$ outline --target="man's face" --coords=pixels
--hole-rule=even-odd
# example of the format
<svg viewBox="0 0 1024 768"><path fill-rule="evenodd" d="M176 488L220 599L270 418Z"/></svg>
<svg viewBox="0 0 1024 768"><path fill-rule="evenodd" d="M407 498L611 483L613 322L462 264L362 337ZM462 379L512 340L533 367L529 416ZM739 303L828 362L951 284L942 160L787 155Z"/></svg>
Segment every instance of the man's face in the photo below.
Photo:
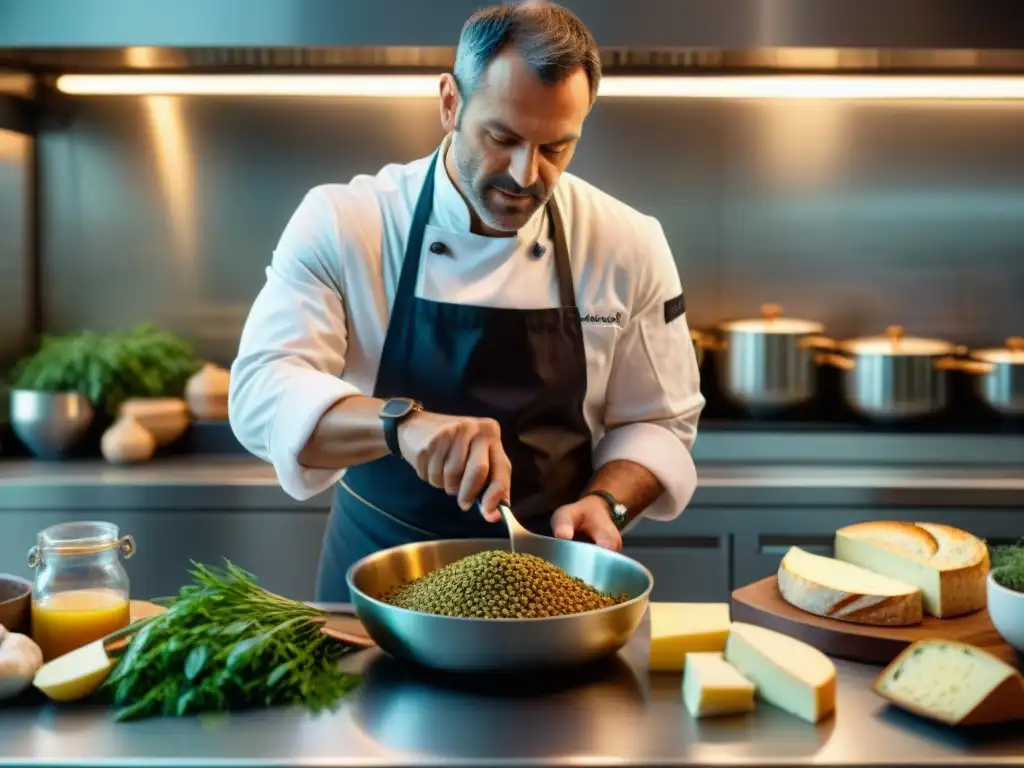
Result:
<svg viewBox="0 0 1024 768"><path fill-rule="evenodd" d="M449 76L442 83L442 120L446 130L454 132L447 166L456 176L463 195L483 225L484 232L507 233L517 231L550 198L556 182L571 160L590 106L590 86L586 73L581 67L559 83L547 84L538 78L515 51L510 49L494 59L487 69L477 90L466 103L462 103Z"/></svg>

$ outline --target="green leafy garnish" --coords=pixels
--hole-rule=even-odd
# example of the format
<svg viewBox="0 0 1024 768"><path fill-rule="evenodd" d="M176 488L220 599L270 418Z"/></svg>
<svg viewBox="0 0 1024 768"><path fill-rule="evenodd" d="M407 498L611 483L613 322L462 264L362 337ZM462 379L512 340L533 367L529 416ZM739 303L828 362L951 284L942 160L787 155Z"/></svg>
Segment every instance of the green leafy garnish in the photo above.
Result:
<svg viewBox="0 0 1024 768"><path fill-rule="evenodd" d="M176 597L166 599L167 611L136 622L109 638L132 634L100 692L117 708L116 719L124 721L160 714L181 716L206 711L225 711L263 706L302 705L314 711L331 708L358 683L358 677L340 671L338 660L352 648L321 633L324 611L277 595L259 586L251 574L227 561L225 570L194 564L194 583L184 586Z"/></svg>
<svg viewBox="0 0 1024 768"><path fill-rule="evenodd" d="M127 332L98 333L90 331L63 336L44 336L38 351L19 360L10 373L9 379L11 388L49 393L78 393L88 398L94 406L111 416L115 416L121 404L128 399L138 397L181 397L190 377L202 368L202 361L197 358L191 345L181 337L150 324L142 324Z"/></svg>
<svg viewBox="0 0 1024 768"><path fill-rule="evenodd" d="M992 570L994 580L1005 588L1019 592L1024 593L1024 538L1017 545L992 548L991 554Z"/></svg>

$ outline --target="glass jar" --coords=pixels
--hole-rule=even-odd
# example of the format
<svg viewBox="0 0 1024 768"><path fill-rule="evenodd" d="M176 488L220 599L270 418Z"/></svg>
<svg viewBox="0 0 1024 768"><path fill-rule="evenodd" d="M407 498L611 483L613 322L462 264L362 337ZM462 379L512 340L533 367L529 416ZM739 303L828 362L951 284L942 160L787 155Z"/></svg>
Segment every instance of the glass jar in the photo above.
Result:
<svg viewBox="0 0 1024 768"><path fill-rule="evenodd" d="M54 525L41 531L28 555L29 566L36 570L31 604L32 636L48 661L103 637L128 625L130 621L130 601L129 578L119 559L121 553L128 560L135 552L135 542L129 534L120 538L118 526L105 522L71 522Z"/></svg>

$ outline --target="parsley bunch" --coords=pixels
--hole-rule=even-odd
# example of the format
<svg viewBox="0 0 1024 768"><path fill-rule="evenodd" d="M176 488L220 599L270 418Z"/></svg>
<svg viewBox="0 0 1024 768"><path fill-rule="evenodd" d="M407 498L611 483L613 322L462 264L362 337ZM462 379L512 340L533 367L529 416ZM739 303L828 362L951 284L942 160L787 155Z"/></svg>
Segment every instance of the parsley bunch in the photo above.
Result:
<svg viewBox="0 0 1024 768"><path fill-rule="evenodd" d="M206 711L225 711L260 706L301 705L315 711L331 707L355 686L359 679L340 670L337 662L352 648L322 634L323 611L269 592L258 585L252 575L229 562L224 570L196 564L190 573L196 582L183 587L177 596L167 601L168 611L136 622L116 635L134 633L101 689L118 709L116 720L128 720L155 715L183 715Z"/></svg>

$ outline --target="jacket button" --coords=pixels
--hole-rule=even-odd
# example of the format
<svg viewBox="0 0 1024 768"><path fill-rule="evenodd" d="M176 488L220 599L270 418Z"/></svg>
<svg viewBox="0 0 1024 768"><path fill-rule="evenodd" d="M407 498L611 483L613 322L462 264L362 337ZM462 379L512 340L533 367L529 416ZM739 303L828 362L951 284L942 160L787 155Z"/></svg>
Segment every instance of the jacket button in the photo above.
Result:
<svg viewBox="0 0 1024 768"><path fill-rule="evenodd" d="M431 253L440 255L448 252L447 246L443 243L439 241L435 241L430 244L429 249Z"/></svg>
<svg viewBox="0 0 1024 768"><path fill-rule="evenodd" d="M542 257L546 253L546 248L543 244L539 243L535 243L532 249L532 254L533 258L538 259Z"/></svg>

